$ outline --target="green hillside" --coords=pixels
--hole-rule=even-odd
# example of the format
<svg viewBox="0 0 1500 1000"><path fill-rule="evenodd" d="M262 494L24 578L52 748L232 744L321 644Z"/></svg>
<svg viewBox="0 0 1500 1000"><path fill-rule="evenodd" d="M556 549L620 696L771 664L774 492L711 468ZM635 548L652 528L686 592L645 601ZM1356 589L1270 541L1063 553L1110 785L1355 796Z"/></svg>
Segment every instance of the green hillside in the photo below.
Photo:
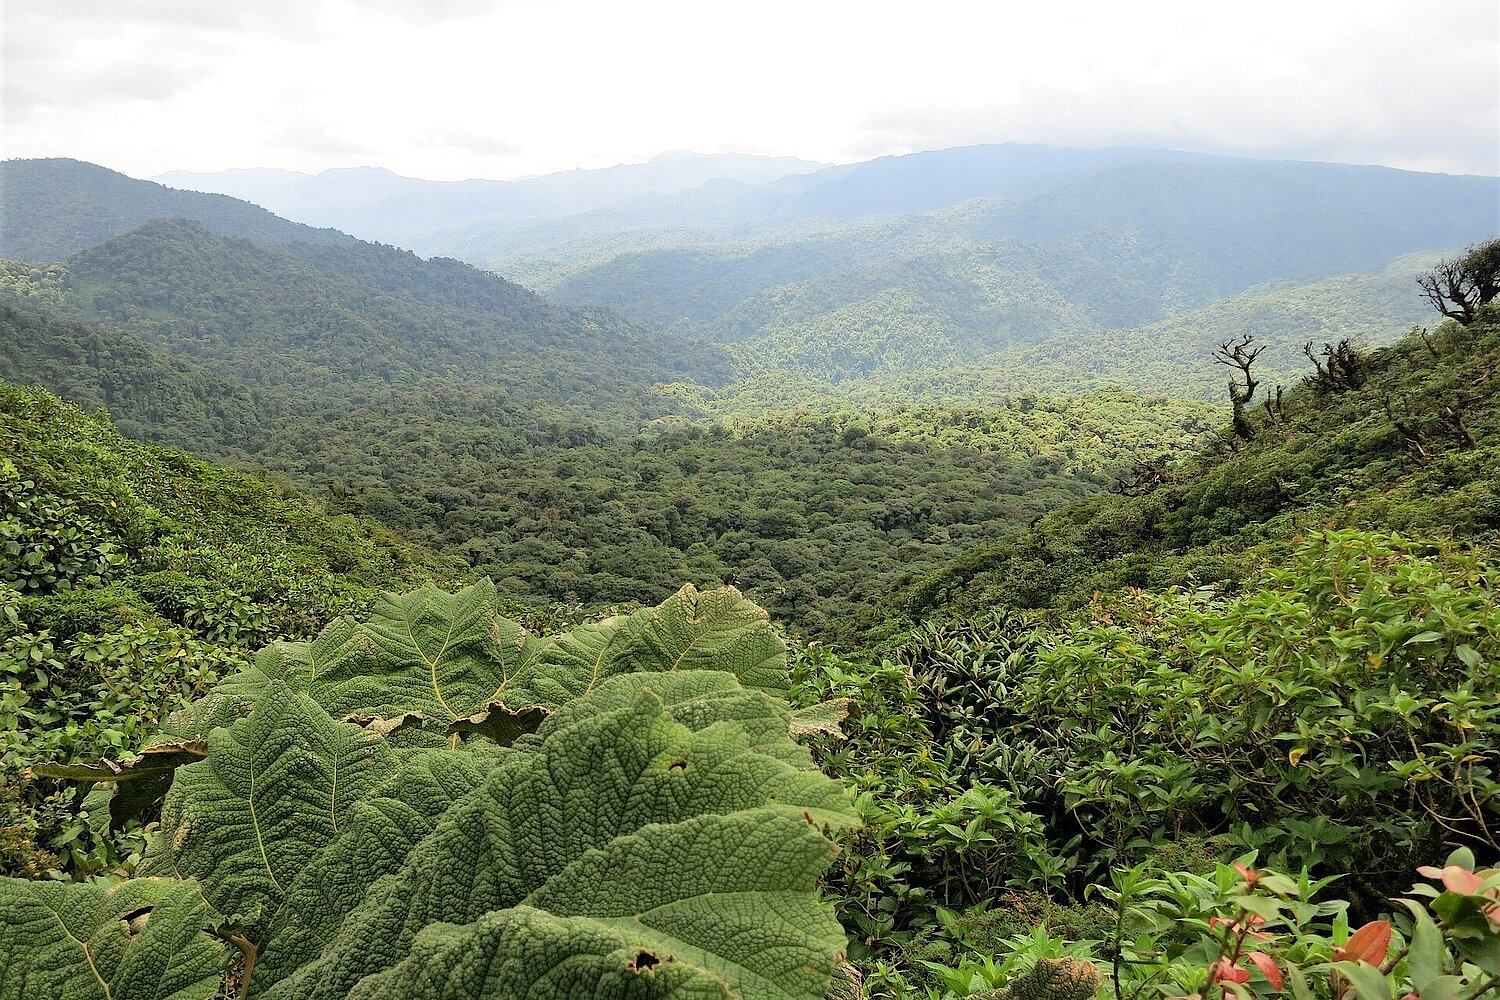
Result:
<svg viewBox="0 0 1500 1000"><path fill-rule="evenodd" d="M1273 411L1261 405L1252 412L1253 441L1221 431L1219 447L1149 478L1137 496L1101 495L1045 518L1025 535L979 550L909 587L900 607L914 620L983 607L1037 608L1078 605L1096 591L1235 581L1254 567L1285 554L1295 536L1313 530L1345 526L1445 536L1491 544L1500 530L1500 389L1493 376L1500 361L1500 323L1493 314L1465 328L1449 323L1429 335L1414 334L1362 356L1358 386L1329 389L1300 385Z"/></svg>
<svg viewBox="0 0 1500 1000"><path fill-rule="evenodd" d="M1135 455L1173 455L1199 441L1216 418L1206 405L1120 395L1019 401L999 409L929 408L867 414L795 415L722 424L654 427L635 435L600 435L514 447L440 412L408 428L348 428L293 434L260 460L286 473L307 476L306 450L318 449L335 500L348 509L367 513L442 551L454 553L516 593L538 601L600 605L659 602L686 579L702 586L733 584L795 629L826 637L844 630L856 612L877 613L897 576L937 565L976 543L1018 530L1037 516L1106 487Z"/></svg>
<svg viewBox="0 0 1500 1000"><path fill-rule="evenodd" d="M1064 172L1048 183L1039 177L984 199L907 209L905 217L843 216L844 226L811 233L772 227L761 231L683 224L659 228L665 246L651 245L649 228L635 232L636 249L610 250L617 238L600 237L605 259L584 238L538 250L539 257L590 261L535 280L558 300L608 306L654 326L704 329L718 339L739 340L810 328L832 340L850 326L847 310L883 297L920 303L923 313L939 317L943 335L993 350L1055 332L1074 334L1152 324L1269 281L1303 283L1346 273L1375 271L1399 255L1458 246L1489 236L1499 196L1492 180L1323 164L1240 161L1207 157L1100 165L1098 169ZM537 273L522 250L496 260L497 265ZM936 161L929 184L945 175Z"/></svg>
<svg viewBox="0 0 1500 1000"><path fill-rule="evenodd" d="M76 817L81 797L52 781L22 782L22 769L40 760L91 759L132 748L181 700L242 666L251 650L276 638L311 636L337 615L368 610L383 590L462 578L464 568L419 550L372 522L337 514L274 481L209 466L184 454L133 441L121 435L103 416L92 416L42 390L0 385L0 724L0 869L40 871L61 858L84 869L114 864L113 848Z"/></svg>
<svg viewBox="0 0 1500 1000"><path fill-rule="evenodd" d="M435 378L498 388L545 403L580 405L583 399L619 398L661 379L688 376L711 382L727 374L727 362L711 348L696 350L684 340L648 335L601 312L556 308L517 286L454 261L427 261L389 247L360 243L327 247L304 244L274 248L218 237L191 223L162 219L68 259L67 297L87 316L114 323L177 355L211 362L251 381L272 381L281 390L304 388L312 378L327 393L331 375L336 385L371 378L388 383L420 384Z"/></svg>
<svg viewBox="0 0 1500 1000"><path fill-rule="evenodd" d="M150 182L137 180L96 165L66 158L0 161L0 257L40 263L58 262L160 217L191 219L215 234L252 240L265 246L303 242L331 245L350 242L350 238L334 230L316 229L282 219L260 207L225 196L173 190Z"/></svg>
<svg viewBox="0 0 1500 1000"><path fill-rule="evenodd" d="M838 400L841 405L870 408L893 404L986 405L1018 394L1100 392L1111 386L1184 398L1224 399L1223 373L1209 362L1218 344L1249 332L1265 349L1260 370L1271 383L1295 384L1311 367L1303 348L1348 338L1374 348L1436 315L1422 298L1414 278L1432 264L1432 255L1420 254L1395 259L1378 273L1343 275L1301 285L1280 282L1258 287L1146 327L1078 333L1053 333L1038 342L988 352L971 337L954 338L950 316L892 293L729 347L743 375L734 383L693 396L706 412L757 413L803 405L804 400ZM1046 309L1040 301L1016 305L1016 312Z"/></svg>

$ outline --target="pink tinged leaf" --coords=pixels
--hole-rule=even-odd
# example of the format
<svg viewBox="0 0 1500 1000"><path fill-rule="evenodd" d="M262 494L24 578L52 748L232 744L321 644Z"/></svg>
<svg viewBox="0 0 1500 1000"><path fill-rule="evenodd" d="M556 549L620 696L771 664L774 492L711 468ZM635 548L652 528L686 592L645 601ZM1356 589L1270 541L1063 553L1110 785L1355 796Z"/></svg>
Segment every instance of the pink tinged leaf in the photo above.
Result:
<svg viewBox="0 0 1500 1000"><path fill-rule="evenodd" d="M1441 877L1444 887L1450 891L1464 895L1470 895L1477 894L1483 886L1483 880L1473 872L1455 865L1451 865L1444 868L1441 873Z"/></svg>
<svg viewBox="0 0 1500 1000"><path fill-rule="evenodd" d="M1241 863L1236 862L1232 865L1244 878L1248 885L1253 887L1259 880L1261 876L1261 872Z"/></svg>
<svg viewBox="0 0 1500 1000"><path fill-rule="evenodd" d="M1209 968L1209 980L1211 985L1223 982L1230 982L1243 984L1249 981L1249 971L1231 963L1228 959L1220 958Z"/></svg>
<svg viewBox="0 0 1500 1000"><path fill-rule="evenodd" d="M1282 991L1284 984L1281 971L1272 957L1263 952L1256 951L1248 953L1246 957L1259 969L1266 979L1275 990Z"/></svg>
<svg viewBox="0 0 1500 1000"><path fill-rule="evenodd" d="M1383 961L1388 950L1392 934L1392 924L1385 920L1376 920L1366 924L1353 933L1344 946L1334 949L1334 961L1363 962L1377 967Z"/></svg>

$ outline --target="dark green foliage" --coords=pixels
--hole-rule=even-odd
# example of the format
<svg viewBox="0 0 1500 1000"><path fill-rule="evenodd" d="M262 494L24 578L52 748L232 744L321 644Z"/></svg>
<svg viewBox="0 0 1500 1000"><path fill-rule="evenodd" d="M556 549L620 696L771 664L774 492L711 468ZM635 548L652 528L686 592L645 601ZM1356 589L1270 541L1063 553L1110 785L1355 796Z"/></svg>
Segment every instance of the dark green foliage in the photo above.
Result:
<svg viewBox="0 0 1500 1000"><path fill-rule="evenodd" d="M115 864L136 840L106 838L80 818L81 795L48 779L22 780L23 769L41 759L62 762L119 756L134 749L165 715L217 678L242 666L247 650L277 637L308 635L336 615L368 607L382 589L452 571L373 524L332 513L276 484L204 465L184 455L129 441L101 417L90 417L46 392L0 385L0 614L0 869L40 872L53 864L82 874Z"/></svg>
<svg viewBox="0 0 1500 1000"><path fill-rule="evenodd" d="M1257 429L1254 443L1238 451L1205 454L1167 472L1167 483L1141 496L1099 495L1041 520L1031 532L974 552L910 587L902 604L914 620L944 612L997 605L1028 608L1081 604L1095 591L1237 580L1259 560L1281 557L1296 532L1328 525L1383 527L1416 534L1436 530L1462 537L1492 538L1500 527L1500 411L1492 372L1500 361L1500 322L1483 318L1465 329L1451 324L1432 334L1411 336L1368 357L1361 386L1331 395L1302 387L1287 394L1281 412L1247 411Z"/></svg>
<svg viewBox="0 0 1500 1000"><path fill-rule="evenodd" d="M1165 454L1194 440L1207 423L1195 405L1122 398L1035 401L992 411L920 409L875 416L800 417L746 422L736 428L666 427L632 438L488 451L484 465L461 460L476 444L436 424L416 455L397 435L380 449L387 456L345 473L332 487L340 504L385 520L414 537L460 555L516 592L536 600L603 604L659 601L685 578L703 584L732 583L798 629L825 634L844 629L860 607L881 615L883 597L899 577L932 565L987 537L1018 529L1046 511L1098 490L1131 454ZM348 455L357 456L358 439L350 436Z"/></svg>
<svg viewBox="0 0 1500 1000"><path fill-rule="evenodd" d="M685 340L654 338L599 313L553 307L520 287L452 260L425 261L395 248L357 242L336 246L301 244L272 248L216 236L187 221L159 220L70 259L69 298L88 315L120 325L175 355L206 361L285 396L316 390L347 400L357 386L369 393L369 380L433 388L505 390L516 413L526 404L579 407L584 399L615 399L615 412L634 415L630 407L654 381L689 377L712 383L728 376L727 362L711 348L696 348Z"/></svg>
<svg viewBox="0 0 1500 1000"><path fill-rule="evenodd" d="M877 604L898 577L929 568L1109 484L1113 470L1140 456L1165 456L1191 444L1211 426L1207 406L1114 394L1058 401L1018 394L983 409L961 407L745 420L729 426L663 420L636 432L643 418L678 410L709 415L701 384L682 392L684 376L712 377L712 351L680 350L681 341L635 335L585 313L559 311L512 285L452 262L427 262L382 246L266 248L214 237L188 224L164 220L73 258L61 283L72 312L125 325L144 341L19 302L2 315L8 335L2 370L56 387L86 405L106 405L124 429L212 456L254 462L324 493L342 509L369 515L421 542L457 554L533 603L601 605L660 601L684 580L734 583L798 628L827 633L851 623L857 608ZM651 387L657 379L677 383L670 392Z"/></svg>
<svg viewBox="0 0 1500 1000"><path fill-rule="evenodd" d="M851 839L836 878L844 919L862 938L854 956L878 971L883 959L902 963L909 983L932 961L968 983L973 955L1034 954L1040 942L1004 937L1026 926L1087 943L1109 938L1108 923L1082 905L1119 869L1213 873L1213 858L1253 851L1276 869L1308 867L1321 876L1348 873L1345 891L1357 913L1375 916L1419 864L1460 842L1492 858L1500 815L1500 780L1493 748L1500 739L1500 716L1493 699L1500 648L1494 563L1454 545L1351 530L1308 536L1281 566L1257 572L1233 597L1202 590L1117 595L1076 613L1047 616L996 615L925 627L889 649L880 665L808 648L797 659L798 697L809 701L844 696L854 703L843 737L815 744L822 764L858 791L866 828Z"/></svg>

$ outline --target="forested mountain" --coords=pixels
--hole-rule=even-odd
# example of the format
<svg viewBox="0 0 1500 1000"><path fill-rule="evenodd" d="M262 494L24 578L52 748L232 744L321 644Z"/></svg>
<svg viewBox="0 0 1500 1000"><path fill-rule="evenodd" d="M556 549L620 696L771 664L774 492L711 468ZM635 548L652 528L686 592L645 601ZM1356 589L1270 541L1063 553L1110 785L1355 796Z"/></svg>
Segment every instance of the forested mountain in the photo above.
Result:
<svg viewBox="0 0 1500 1000"><path fill-rule="evenodd" d="M351 242L344 234L289 222L262 208L229 197L185 192L134 179L94 164L65 159L0 161L0 257L38 263L55 262L129 231L151 220L167 217L190 219L216 234L249 239L267 246L299 242L338 244Z"/></svg>
<svg viewBox="0 0 1500 1000"><path fill-rule="evenodd" d="M502 273L517 273L558 301L612 308L650 328L682 335L665 353L683 357L680 373L659 362L649 379L720 385L731 376L706 341L737 345L734 374L745 380L741 401L761 400L772 374L784 385L866 390L857 383L917 380L960 402L974 383L1067 392L1109 381L1149 392L1205 392L1203 349L1226 324L1274 330L1279 367L1296 366L1304 331L1293 330L1334 295L1346 320L1317 319L1349 333L1400 330L1415 320L1420 300L1406 284L1432 257L1483 236L1500 203L1494 180L1326 164L1265 162L1137 149L1081 150L1001 145L915 154L791 176L766 184L717 181L687 194L652 194L654 209L610 234L588 230L588 214L542 204L551 179L536 179L532 209L551 217L506 227ZM393 268L436 291L443 268L349 242L341 259L329 249L275 247L330 277L345 269ZM434 218L389 178L363 175L339 197L361 206L381 192L393 211ZM116 176L115 186L140 183L132 213L146 212L161 189ZM584 227L559 245L526 226ZM200 215L224 199L180 193ZM653 167L658 185L672 184L671 158ZM236 309L257 309L260 295L242 294ZM473 260L485 256L466 236L461 251ZM71 166L52 181L54 195L69 183ZM6 164L44 175L46 162ZM592 179L596 193L629 182ZM631 210L615 205L609 218L627 221ZM1342 292L1319 283L1345 275ZM564 382L590 376L564 369Z"/></svg>
<svg viewBox="0 0 1500 1000"><path fill-rule="evenodd" d="M957 407L763 419L705 426L668 420L636 432L620 422L619 399L603 400L596 410L522 404L532 397L474 384L466 373L351 379L340 355L309 364L268 346L262 354L243 346L210 363L144 343L118 331L16 302L0 311L0 376L51 385L86 406L106 406L121 424L144 437L275 470L330 497L341 509L366 514L496 577L512 593L533 602L600 605L661 600L683 580L737 584L797 627L825 634L883 595L896 576L955 557L968 545L1018 529L1047 511L1106 487L1138 455L1165 457L1193 444L1212 424L1212 408L1202 404L1110 394L1054 400L1028 395L993 400L989 408ZM656 412L682 403L671 394L654 397Z"/></svg>
<svg viewBox="0 0 1500 1000"><path fill-rule="evenodd" d="M605 605L662 600L687 577L705 585L734 582L798 627L825 633L886 592L893 576L955 557L966 545L1017 529L1041 514L1104 487L1133 454L1165 455L1192 444L1210 425L1208 406L1118 393L1056 401L1028 393L992 398L983 410L957 402L906 411L826 405L821 413L728 420L734 409L704 404L733 378L732 359L718 346L683 334L646 332L601 311L556 307L520 287L462 264L366 243L264 245L214 234L192 222L163 218L77 254L58 267L7 266L0 376L39 382L86 406L105 406L131 433L210 456L271 469L474 565L530 601Z"/></svg>
<svg viewBox="0 0 1500 1000"><path fill-rule="evenodd" d="M696 332L720 342L741 344L747 371L765 365L797 378L836 383L889 373L901 378L951 368L986 355L986 368L1046 367L1043 386L1067 385L1111 367L1097 348L1123 341L1176 354L1188 364L1119 365L1114 378L1156 392L1191 384L1202 331L1230 315L1270 328L1330 291L1317 283L1348 274L1341 299L1361 317L1352 326L1390 331L1410 325L1421 303L1411 279L1432 257L1489 235L1500 208L1500 186L1491 178L1457 177L1328 164L1264 162L1123 150L1069 158L1060 151L1003 148L916 155L842 169L850 176L818 186L819 173L780 182L773 187L807 186L799 197L828 196L793 222L767 213L758 229L698 222L596 235L573 233L555 243L512 244L494 263L561 301L606 305L653 327ZM837 191L906 191L889 180L904 171L921 180L916 190L977 193L985 176L1003 194L893 219L876 216L877 202ZM1307 338L1288 336L1294 350Z"/></svg>
<svg viewBox="0 0 1500 1000"><path fill-rule="evenodd" d="M701 327L720 340L767 336L793 326L831 327L849 309L877 313L881 299L899 299L938 317L947 335L979 339L989 347L1034 340L1049 332L1129 327L1157 322L1269 280L1310 281L1349 272L1379 270L1393 257L1418 251L1444 251L1488 236L1500 198L1495 181L1309 164L1224 167L1213 164L1160 164L1115 168L1024 200L969 203L922 216L803 236L646 249L564 272L556 283L536 282L560 301L587 301L660 326Z"/></svg>
<svg viewBox="0 0 1500 1000"><path fill-rule="evenodd" d="M450 259L427 261L393 248L355 241L339 246L300 244L271 248L214 235L191 223L162 219L69 259L70 297L89 316L122 325L176 354L212 361L246 378L294 388L312 377L327 392L330 373L336 382L374 378L388 383L436 378L511 392L515 396L590 408L602 397L617 401L659 380L684 376L711 383L729 378L729 362L720 352L680 337L649 335L602 312L554 307L523 288ZM282 361L273 372L266 365L274 358Z"/></svg>
<svg viewBox="0 0 1500 1000"><path fill-rule="evenodd" d="M1259 371L1271 383L1295 384L1310 367L1304 349L1349 338L1369 348L1386 344L1414 325L1430 322L1435 315L1420 293L1414 278L1433 263L1429 254L1397 258L1380 272L1343 275L1304 284L1271 282L1161 322L1138 328L1054 333L1037 342L987 353L975 339L945 335L936 317L909 309L911 301L889 296L877 301L887 311L845 309L822 325L809 323L728 346L743 376L720 390L682 390L706 412L757 413L803 405L806 399L837 400L843 405L872 408L896 403L985 405L1020 393L1098 392L1113 384L1140 392L1223 400L1223 372L1209 362L1218 344L1249 333L1264 350Z"/></svg>
<svg viewBox="0 0 1500 1000"><path fill-rule="evenodd" d="M202 175L178 170L152 179L178 189L216 192L258 204L282 216L422 251L433 244L432 233L476 225L504 226L516 220L555 217L604 209L648 196L677 194L714 182L761 184L822 169L827 165L786 157L669 151L645 163L590 170L577 170L509 181L474 180L445 182L411 179L380 168L342 168L311 175L279 170L240 169Z"/></svg>
<svg viewBox="0 0 1500 1000"><path fill-rule="evenodd" d="M172 358L130 333L73 318L28 300L0 294L0 377L18 385L41 385L89 411L105 409L121 432L140 441L169 444L201 454L225 456L239 452L233 443L256 440L263 434L268 415L263 404L241 380L190 360Z"/></svg>

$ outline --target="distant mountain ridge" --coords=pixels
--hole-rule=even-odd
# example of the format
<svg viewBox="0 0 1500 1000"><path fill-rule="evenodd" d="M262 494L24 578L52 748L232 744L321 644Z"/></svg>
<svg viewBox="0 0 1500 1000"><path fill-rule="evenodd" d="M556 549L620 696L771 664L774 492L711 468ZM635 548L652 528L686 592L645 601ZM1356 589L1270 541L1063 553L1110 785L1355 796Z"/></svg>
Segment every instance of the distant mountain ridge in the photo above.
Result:
<svg viewBox="0 0 1500 1000"><path fill-rule="evenodd" d="M825 169L828 165L787 157L669 151L641 164L625 164L596 170L576 170L506 181L489 180L437 181L405 177L379 167L334 168L315 175L267 168L228 170L214 173L168 172L152 179L176 188L225 194L258 204L280 215L351 232L363 238L395 243L411 249L426 249L423 233L474 222L555 217L605 209L643 197L679 194L716 181L755 185Z"/></svg>
<svg viewBox="0 0 1500 1000"><path fill-rule="evenodd" d="M317 229L281 218L261 207L221 195L209 195L178 191L152 182L139 180L94 164L68 159L36 159L0 161L0 258L25 260L37 263L57 262L158 218L185 218L218 235L241 237L269 246L305 242L329 245L353 242L350 236L328 229Z"/></svg>
<svg viewBox="0 0 1500 1000"><path fill-rule="evenodd" d="M453 259L425 260L409 252L287 222L257 207L219 195L180 192L73 161L7 161L0 168L9 198L24 187L26 224L38 238L12 240L3 251L14 256L85 244L58 266L8 262L0 270L0 301L6 343L0 353L0 377L41 382L84 405L108 405L135 434L219 457L267 459L267 448L291 447L283 429L291 424L409 427L442 410L487 427L631 426L668 408L652 388L663 381L722 384L734 376L730 360L721 347L644 329L604 310L558 306L517 285ZM109 205L108 217L87 218L87 206ZM158 211L175 213L111 232Z"/></svg>

